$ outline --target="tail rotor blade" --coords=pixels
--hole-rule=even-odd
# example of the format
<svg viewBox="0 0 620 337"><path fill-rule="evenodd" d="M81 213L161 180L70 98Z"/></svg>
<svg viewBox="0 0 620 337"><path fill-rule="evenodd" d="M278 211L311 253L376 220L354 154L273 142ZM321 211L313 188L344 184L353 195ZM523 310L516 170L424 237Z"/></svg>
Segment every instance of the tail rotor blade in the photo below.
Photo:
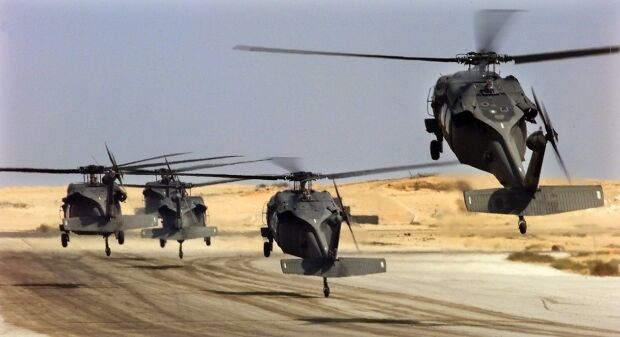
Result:
<svg viewBox="0 0 620 337"><path fill-rule="evenodd" d="M107 146L107 143L104 143L105 147L114 172L114 178L118 180L121 186L123 185L122 180L122 172L120 172L120 171L114 156Z"/></svg>
<svg viewBox="0 0 620 337"><path fill-rule="evenodd" d="M563 160L558 149L557 145L555 141L552 141L551 143L554 149L554 152L563 172L565 175L570 185L572 182L568 171L564 161Z"/></svg>
<svg viewBox="0 0 620 337"><path fill-rule="evenodd" d="M333 184L339 201L342 212L343 212L345 221L347 224L350 232L357 251L359 252L360 250L352 228L348 213L345 208L335 180L336 179L332 179Z"/></svg>
<svg viewBox="0 0 620 337"><path fill-rule="evenodd" d="M569 183L572 183L569 172L563 159L560 153L557 145L558 139L558 134L552 125L551 120L547 112L545 105L539 101L532 86L532 92L534 100L545 128L546 136L547 139L551 144L554 150L556 157L561 168Z"/></svg>

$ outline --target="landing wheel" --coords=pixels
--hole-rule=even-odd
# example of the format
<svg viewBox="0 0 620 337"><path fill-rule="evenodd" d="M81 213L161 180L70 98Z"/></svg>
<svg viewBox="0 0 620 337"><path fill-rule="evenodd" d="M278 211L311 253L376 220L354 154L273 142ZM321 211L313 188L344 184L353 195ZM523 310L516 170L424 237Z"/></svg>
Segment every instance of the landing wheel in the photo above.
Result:
<svg viewBox="0 0 620 337"><path fill-rule="evenodd" d="M323 278L324 284L323 290L324 296L325 298L329 297L330 293L330 289L326 278Z"/></svg>
<svg viewBox="0 0 620 337"><path fill-rule="evenodd" d="M124 233L123 231L119 231L116 236L117 236L117 240L119 245L123 245L124 243Z"/></svg>
<svg viewBox="0 0 620 337"><path fill-rule="evenodd" d="M527 231L527 224L524 218L522 217L519 218L518 224L519 230L521 234L525 234Z"/></svg>
<svg viewBox="0 0 620 337"><path fill-rule="evenodd" d="M207 237L204 239L207 246L210 246L211 244L211 238L209 237Z"/></svg>
<svg viewBox="0 0 620 337"><path fill-rule="evenodd" d="M162 248L164 248L166 245L166 240L162 239L159 240L160 246Z"/></svg>
<svg viewBox="0 0 620 337"><path fill-rule="evenodd" d="M69 239L69 235L66 233L62 233L61 236L61 241L62 247L66 247L65 248L68 246Z"/></svg>
<svg viewBox="0 0 620 337"><path fill-rule="evenodd" d="M264 242L263 247L264 256L267 257L269 257L272 250L272 243L268 242Z"/></svg>
<svg viewBox="0 0 620 337"><path fill-rule="evenodd" d="M435 140L434 140L430 142L430 151L431 157L433 160L437 160L440 158L441 148L441 144L439 141Z"/></svg>

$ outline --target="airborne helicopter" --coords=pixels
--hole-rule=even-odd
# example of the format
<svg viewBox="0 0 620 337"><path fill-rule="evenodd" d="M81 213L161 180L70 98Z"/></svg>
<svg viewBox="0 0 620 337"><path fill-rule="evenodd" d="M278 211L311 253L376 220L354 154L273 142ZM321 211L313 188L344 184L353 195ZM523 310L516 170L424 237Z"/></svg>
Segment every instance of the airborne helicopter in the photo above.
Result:
<svg viewBox="0 0 620 337"><path fill-rule="evenodd" d="M51 174L73 174L78 173L84 176L83 182L69 184L66 197L62 198L63 221L59 228L61 232L61 243L63 247L67 247L70 240L70 233L81 235L102 235L105 241L105 254L110 257L111 251L108 242L109 235L114 235L120 245L124 244L125 238L124 231L132 229L156 226L157 221L156 217L151 215L122 215L120 203L126 201L127 195L122 186L122 171L131 168L135 169L153 164L134 165L139 163L156 159L184 154L180 153L169 154L140 160L118 165L113 155L106 146L107 153L112 165L110 166L92 165L80 167L76 169L24 168L0 168L0 172L46 173Z"/></svg>
<svg viewBox="0 0 620 337"><path fill-rule="evenodd" d="M386 263L384 258L338 258L338 250L341 226L343 220L347 223L356 247L357 243L353 234L348 214L341 202L341 197L335 180L339 179L406 170L447 166L459 163L454 161L380 168L376 169L326 174L308 172L300 170L298 165L280 165L293 173L277 175L251 175L190 173L182 175L190 176L226 178L230 179L281 180L293 182L293 188L278 192L270 198L267 204L266 221L267 227L262 227L260 231L265 240L263 250L265 257L269 257L275 240L283 252L302 258L300 259L281 259L281 268L284 274L289 274L319 276L323 278L325 298L329 296L330 290L327 280L328 277L344 277L386 272ZM312 182L320 179L332 179L337 196L335 199L328 191L317 191L312 188Z"/></svg>
<svg viewBox="0 0 620 337"><path fill-rule="evenodd" d="M457 63L467 66L467 70L439 77L432 91L432 97L428 100L432 109L432 118L425 119L426 131L435 135L437 139L430 142L431 159L438 160L443 150L444 138L460 162L493 174L505 188L463 192L467 211L519 215L518 228L524 235L527 230L526 215L545 215L602 206L604 201L601 186L539 186L540 173L547 143L551 143L557 158L569 182L570 178L557 146L558 133L552 126L549 116L532 89L533 102L529 99L516 78L511 75L502 78L496 71L496 66L502 63L511 62L518 64L618 53L620 46L613 46L517 55L499 54L495 41L506 23L517 10L485 10L477 13L478 50L448 58L349 53L237 45L234 49L256 52L369 58L414 61ZM535 123L538 115L545 129L527 135L526 123ZM526 172L523 167L526 147L532 150L532 155Z"/></svg>
<svg viewBox="0 0 620 337"><path fill-rule="evenodd" d="M191 188L239 181L244 179L229 179L198 183L189 183L180 181L177 174L188 171L263 161L268 159L240 161L228 163L206 164L172 169L169 164L166 168L155 169L151 171L143 170L133 170L132 174L153 174L161 178L143 185L135 184L126 184L125 187L136 187L143 188L145 211L148 215L155 213L161 220L162 227L142 229L141 237L159 239L160 247L164 248L168 240L175 240L179 242L179 259L184 257L182 246L185 240L203 238L207 246L211 246L211 237L217 235L217 227L207 225L207 207L202 196L191 196Z"/></svg>

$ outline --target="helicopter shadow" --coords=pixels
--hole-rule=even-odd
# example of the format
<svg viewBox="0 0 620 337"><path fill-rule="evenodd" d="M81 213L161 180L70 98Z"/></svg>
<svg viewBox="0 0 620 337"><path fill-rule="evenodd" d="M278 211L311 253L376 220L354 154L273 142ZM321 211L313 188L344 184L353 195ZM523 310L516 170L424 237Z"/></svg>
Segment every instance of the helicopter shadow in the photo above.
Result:
<svg viewBox="0 0 620 337"><path fill-rule="evenodd" d="M304 317L297 320L312 324L351 324L355 323L364 324L398 325L408 325L426 327L444 326L440 323L423 322L412 319L401 319L379 318L352 317L348 318L328 317Z"/></svg>
<svg viewBox="0 0 620 337"><path fill-rule="evenodd" d="M74 289L86 287L86 285L81 283L20 283L16 284L7 285L9 286L25 288L40 289Z"/></svg>
<svg viewBox="0 0 620 337"><path fill-rule="evenodd" d="M106 260L110 259L124 261L146 261L150 259L143 257L111 257L113 258L107 257L102 257L102 259Z"/></svg>
<svg viewBox="0 0 620 337"><path fill-rule="evenodd" d="M150 270L162 270L177 269L185 267L181 265L133 265L131 266L126 266L125 268L139 269Z"/></svg>
<svg viewBox="0 0 620 337"><path fill-rule="evenodd" d="M208 290L212 293L220 295L243 296L257 296L278 297L301 298L315 298L318 296L313 296L301 294L293 292L285 291L230 291Z"/></svg>

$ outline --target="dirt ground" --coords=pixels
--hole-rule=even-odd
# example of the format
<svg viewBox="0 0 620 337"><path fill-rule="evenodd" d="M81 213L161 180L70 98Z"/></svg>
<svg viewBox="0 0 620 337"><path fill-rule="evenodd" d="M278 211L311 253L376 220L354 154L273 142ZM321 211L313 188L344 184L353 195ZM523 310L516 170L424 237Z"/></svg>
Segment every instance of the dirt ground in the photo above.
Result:
<svg viewBox="0 0 620 337"><path fill-rule="evenodd" d="M177 242L171 242L162 250L154 240L140 239L136 232L128 232L124 246L112 241L112 257L105 257L101 237L73 236L69 248L61 248L56 227L60 220L60 202L66 187L13 187L0 189L0 311L5 322L0 321L0 336L118 336L287 335L372 336L406 336L418 334L432 336L518 336L528 334L558 336L612 336L620 334L620 299L617 295L620 278L586 276L554 269L548 265L507 261L508 252L539 251L557 258L618 260L620 245L620 182L587 180L577 182L604 185L605 208L528 219L529 231L525 236L518 233L516 217L465 213L462 197L463 189L497 187L493 179L476 176L449 177L435 176L344 184L340 192L354 214L377 214L381 224L353 225L362 255L386 257L388 270L385 274L331 280L332 297L322 298L320 278L281 275L278 259L283 256L277 247L269 260L262 257L262 239L259 234L265 202L282 186L222 185L196 189L191 193L204 196L209 208L209 222L220 229L209 248L200 239L184 242L185 260L177 259ZM142 208L141 190L131 189L123 211L129 214ZM341 256L359 255L346 229L342 236ZM332 190L332 185L315 185L316 189ZM563 183L560 179L545 184ZM557 252L550 252L555 244Z"/></svg>
<svg viewBox="0 0 620 337"><path fill-rule="evenodd" d="M490 251L551 250L552 246L571 252L589 252L603 259L614 258L620 251L620 181L578 180L574 184L603 184L606 207L548 216L528 217L528 234L520 235L517 229L517 220L515 216L469 213L465 211L462 193L463 189L496 188L498 183L490 176L463 176L457 177L433 176L392 180L383 180L343 184L341 190L345 204L351 206L353 214L377 214L380 220L380 225L355 225L354 229L364 251L383 250L387 248L391 250L479 250ZM209 209L209 222L218 227L222 234L244 234L250 236L257 234L264 220L263 212L269 197L283 187L255 185L229 184L194 189L191 194L204 196ZM12 187L0 189L0 232L28 231L44 225L55 231L61 219L60 206L66 187ZM123 208L124 213L131 214L143 207L143 200L140 189L128 189L129 197ZM333 187L329 185L314 184L316 189L324 189L333 193ZM545 180L542 184L564 184L564 180ZM350 243L350 237L348 233L342 235L345 246Z"/></svg>

